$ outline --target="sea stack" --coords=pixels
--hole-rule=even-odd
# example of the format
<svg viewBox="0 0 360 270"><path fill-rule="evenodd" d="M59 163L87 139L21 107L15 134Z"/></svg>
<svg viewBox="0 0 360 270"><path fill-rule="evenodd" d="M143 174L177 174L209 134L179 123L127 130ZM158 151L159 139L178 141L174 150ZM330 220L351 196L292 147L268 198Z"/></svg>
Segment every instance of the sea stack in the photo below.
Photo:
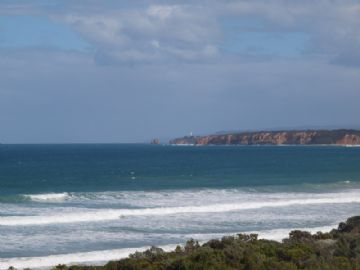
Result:
<svg viewBox="0 0 360 270"><path fill-rule="evenodd" d="M157 138L153 139L152 139L150 143L150 144L155 145L159 145L160 144L160 140Z"/></svg>

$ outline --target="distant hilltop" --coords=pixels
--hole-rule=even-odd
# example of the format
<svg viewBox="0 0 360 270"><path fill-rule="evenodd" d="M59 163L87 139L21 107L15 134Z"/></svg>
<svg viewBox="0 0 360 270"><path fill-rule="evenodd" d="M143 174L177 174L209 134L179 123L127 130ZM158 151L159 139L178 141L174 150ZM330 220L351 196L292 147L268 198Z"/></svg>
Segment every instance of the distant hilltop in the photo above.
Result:
<svg viewBox="0 0 360 270"><path fill-rule="evenodd" d="M335 130L294 130L272 131L237 132L236 133L220 134L201 136L187 136L172 140L168 143L175 145L360 145L360 130L344 129L339 129Z"/></svg>

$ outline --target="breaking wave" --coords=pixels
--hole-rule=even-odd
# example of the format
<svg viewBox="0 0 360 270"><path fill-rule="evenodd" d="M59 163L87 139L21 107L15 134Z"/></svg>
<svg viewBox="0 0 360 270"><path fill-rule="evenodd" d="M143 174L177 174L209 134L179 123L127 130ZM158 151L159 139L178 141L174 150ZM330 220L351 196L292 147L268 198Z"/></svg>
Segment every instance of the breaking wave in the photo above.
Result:
<svg viewBox="0 0 360 270"><path fill-rule="evenodd" d="M101 209L93 210L89 209L84 211L83 209L75 208L74 211L49 215L19 216L6 216L0 217L0 225L5 226L20 226L33 225L56 224L68 223L87 222L96 222L121 219L122 218L137 216L158 216L183 214L206 213L216 213L238 211L265 208L272 208L285 207L297 205L312 205L360 203L360 197L358 192L348 193L331 193L313 198L305 197L289 198L279 198L270 200L254 201L249 198L245 201L234 203L224 203L203 205L168 207L140 208L141 209Z"/></svg>
<svg viewBox="0 0 360 270"><path fill-rule="evenodd" d="M26 198L28 198L33 201L43 202L50 201L62 201L67 199L70 198L70 194L66 192L62 193L56 193L40 194L36 194L22 195Z"/></svg>
<svg viewBox="0 0 360 270"><path fill-rule="evenodd" d="M221 189L212 189L170 190L148 191L115 191L93 192L65 192L55 193L33 194L0 195L0 203L24 203L28 202L47 203L70 203L74 202L78 203L91 201L97 203L105 202L109 204L123 202L127 202L134 203L134 206L138 206L139 198L149 200L159 201L171 197L185 201L193 197L205 197L209 196L216 201L220 192L223 198L245 195L255 194L261 196L265 194L280 194L285 193L289 194L294 193L308 193L312 194L322 192L334 192L354 190L360 190L360 182L347 179L342 181L327 183L305 183L297 185L269 186L248 187ZM155 206L150 202L150 206Z"/></svg>

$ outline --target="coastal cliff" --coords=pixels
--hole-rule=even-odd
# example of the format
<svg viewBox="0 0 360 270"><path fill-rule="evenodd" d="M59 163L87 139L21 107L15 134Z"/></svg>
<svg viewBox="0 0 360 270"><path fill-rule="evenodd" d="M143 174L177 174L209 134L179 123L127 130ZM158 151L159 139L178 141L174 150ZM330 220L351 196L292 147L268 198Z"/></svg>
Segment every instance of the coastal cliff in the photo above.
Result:
<svg viewBox="0 0 360 270"><path fill-rule="evenodd" d="M340 129L338 130L311 130L277 131L269 131L247 132L223 134L219 135L195 136L187 136L169 141L170 144L181 145L187 144L198 145L360 145L360 130L354 130Z"/></svg>

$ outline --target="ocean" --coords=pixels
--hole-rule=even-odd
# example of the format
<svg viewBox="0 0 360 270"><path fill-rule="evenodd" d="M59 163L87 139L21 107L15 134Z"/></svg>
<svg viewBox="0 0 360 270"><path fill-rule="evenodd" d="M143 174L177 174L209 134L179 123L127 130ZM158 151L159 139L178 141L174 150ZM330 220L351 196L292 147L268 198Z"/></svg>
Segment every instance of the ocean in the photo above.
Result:
<svg viewBox="0 0 360 270"><path fill-rule="evenodd" d="M329 230L348 217L360 214L360 147L294 146L185 146L130 144L59 144L55 145L0 145L0 269L6 269L10 266L38 268L56 265L60 263L101 264L107 261L124 257L136 250L144 250L153 245L169 250L191 238L197 239L201 242L214 238L241 233L258 233L260 237L279 241L295 228L313 232Z"/></svg>

